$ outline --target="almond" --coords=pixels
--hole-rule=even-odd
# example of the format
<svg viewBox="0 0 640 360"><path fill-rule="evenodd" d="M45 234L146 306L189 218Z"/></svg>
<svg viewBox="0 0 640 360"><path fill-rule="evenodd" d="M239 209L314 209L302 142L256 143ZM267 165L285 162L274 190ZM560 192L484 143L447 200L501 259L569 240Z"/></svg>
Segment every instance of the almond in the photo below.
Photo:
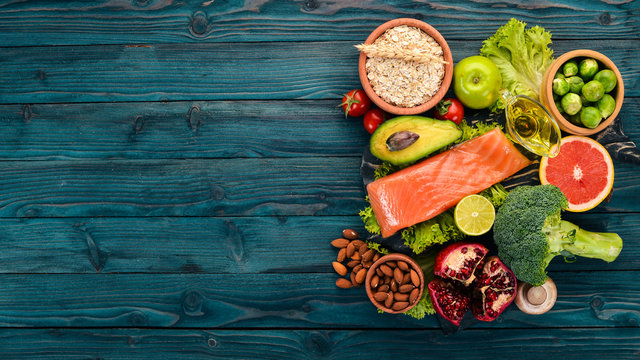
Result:
<svg viewBox="0 0 640 360"><path fill-rule="evenodd" d="M411 280L411 278L410 273L405 273L402 281L401 284L406 284L410 282Z"/></svg>
<svg viewBox="0 0 640 360"><path fill-rule="evenodd" d="M399 286L398 290L402 293L408 293L412 291L415 287L411 284L407 284Z"/></svg>
<svg viewBox="0 0 640 360"><path fill-rule="evenodd" d="M379 284L379 280L380 280L378 275L375 275L371 278L370 283L371 288L377 288Z"/></svg>
<svg viewBox="0 0 640 360"><path fill-rule="evenodd" d="M352 260L348 262L347 265L349 268L353 268L360 264L360 261L358 260Z"/></svg>
<svg viewBox="0 0 640 360"><path fill-rule="evenodd" d="M385 292L376 292L373 297L376 301L382 303L386 301L389 296L389 294Z"/></svg>
<svg viewBox="0 0 640 360"><path fill-rule="evenodd" d="M397 265L395 261L388 261L387 260L386 265L389 267L393 269L397 267Z"/></svg>
<svg viewBox="0 0 640 360"><path fill-rule="evenodd" d="M368 250L362 255L362 258L363 262L368 262L372 260L375 254L375 251L372 249Z"/></svg>
<svg viewBox="0 0 640 360"><path fill-rule="evenodd" d="M375 270L377 275L382 278L383 276L384 278L384 273L382 272L380 268L376 268Z"/></svg>
<svg viewBox="0 0 640 360"><path fill-rule="evenodd" d="M347 247L349 243L350 243L348 239L340 238L336 239L331 242L331 245L337 248L343 248Z"/></svg>
<svg viewBox="0 0 640 360"><path fill-rule="evenodd" d="M398 285L396 281L395 280L391 280L390 285L391 292L392 291L394 292L398 291Z"/></svg>
<svg viewBox="0 0 640 360"><path fill-rule="evenodd" d="M368 262L364 262L362 263L364 268L365 268L369 269L373 264L374 263L370 261Z"/></svg>
<svg viewBox="0 0 640 360"><path fill-rule="evenodd" d="M407 302L397 302L393 304L392 309L393 310L397 311L402 310L408 307L409 305L409 303Z"/></svg>
<svg viewBox="0 0 640 360"><path fill-rule="evenodd" d="M351 257L352 260L358 260L358 261L362 259L360 253L358 252L354 252L352 256Z"/></svg>
<svg viewBox="0 0 640 360"><path fill-rule="evenodd" d="M419 287L420 285L420 278L418 274L415 270L412 269L410 273L411 279L412 284L416 287Z"/></svg>
<svg viewBox="0 0 640 360"><path fill-rule="evenodd" d="M392 307L394 301L393 294L389 293L389 295L385 301L385 305L387 308L391 308L391 305Z"/></svg>
<svg viewBox="0 0 640 360"><path fill-rule="evenodd" d="M408 301L409 297L409 295L407 294L399 293L399 292L394 294L394 300L397 301Z"/></svg>
<svg viewBox="0 0 640 360"><path fill-rule="evenodd" d="M355 273L358 273L362 268L363 270L363 266L360 264L359 264L355 266L352 271Z"/></svg>
<svg viewBox="0 0 640 360"><path fill-rule="evenodd" d="M386 275L390 277L393 277L393 271L390 267L385 264L381 264L383 265L380 265L380 270Z"/></svg>
<svg viewBox="0 0 640 360"><path fill-rule="evenodd" d="M366 277L367 269L362 268L362 269L357 272L355 278L357 283L362 284L364 281Z"/></svg>
<svg viewBox="0 0 640 360"><path fill-rule="evenodd" d="M419 299L419 290L420 289L416 288L410 293L409 298L410 305L416 303Z"/></svg>
<svg viewBox="0 0 640 360"><path fill-rule="evenodd" d="M351 242L346 245L346 254L348 258L351 258L353 255L355 251L355 246L354 248L353 242Z"/></svg>
<svg viewBox="0 0 640 360"><path fill-rule="evenodd" d="M361 246L366 245L363 241L359 240L354 240L353 242L355 249L359 249Z"/></svg>
<svg viewBox="0 0 640 360"><path fill-rule="evenodd" d="M338 253L337 257L337 261L339 262L343 262L346 258L346 250L345 248L341 248Z"/></svg>
<svg viewBox="0 0 640 360"><path fill-rule="evenodd" d="M336 272L337 273L342 276L346 275L347 271L347 269L344 265L339 262L332 262L332 265L334 269Z"/></svg>
<svg viewBox="0 0 640 360"><path fill-rule="evenodd" d="M376 252L372 260L374 262L376 262L381 256L380 254Z"/></svg>
<svg viewBox="0 0 640 360"><path fill-rule="evenodd" d="M393 271L394 280L399 284L401 284L404 277L404 273L401 271L399 267L396 267Z"/></svg>
<svg viewBox="0 0 640 360"><path fill-rule="evenodd" d="M344 229L342 233L343 237L350 240L354 240L359 238L359 234L355 231L351 229Z"/></svg>
<svg viewBox="0 0 640 360"><path fill-rule="evenodd" d="M336 281L336 285L340 288L346 289L352 287L352 283L346 279L344 278L338 278Z"/></svg>
<svg viewBox="0 0 640 360"><path fill-rule="evenodd" d="M369 250L367 245L366 244L362 244L362 245L358 247L358 253L362 256Z"/></svg>
<svg viewBox="0 0 640 360"><path fill-rule="evenodd" d="M389 288L389 286L387 285L381 285L378 289L378 291L384 292L388 292Z"/></svg>
<svg viewBox="0 0 640 360"><path fill-rule="evenodd" d="M356 273L352 272L351 271L350 278L350 279L354 287L358 287L361 286L362 283L358 282L356 278Z"/></svg>
<svg viewBox="0 0 640 360"><path fill-rule="evenodd" d="M409 268L408 264L406 262L402 261L398 261L397 264L398 267L403 271L407 271Z"/></svg>

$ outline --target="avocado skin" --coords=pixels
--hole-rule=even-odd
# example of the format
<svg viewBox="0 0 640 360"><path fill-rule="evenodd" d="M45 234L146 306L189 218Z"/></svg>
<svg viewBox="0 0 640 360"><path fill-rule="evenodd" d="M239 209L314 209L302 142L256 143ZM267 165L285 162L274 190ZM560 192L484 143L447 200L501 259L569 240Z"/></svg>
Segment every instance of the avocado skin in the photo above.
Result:
<svg viewBox="0 0 640 360"><path fill-rule="evenodd" d="M454 123L448 120L441 120L420 116L400 116L395 118L388 120L381 124L372 135L370 139L370 149L372 154L381 160L388 162L395 165L405 165L413 163L430 154L450 144L459 139L462 134L461 129ZM420 136L417 141L405 149L396 151L390 151L386 141L390 136L399 131L408 131L416 133Z"/></svg>

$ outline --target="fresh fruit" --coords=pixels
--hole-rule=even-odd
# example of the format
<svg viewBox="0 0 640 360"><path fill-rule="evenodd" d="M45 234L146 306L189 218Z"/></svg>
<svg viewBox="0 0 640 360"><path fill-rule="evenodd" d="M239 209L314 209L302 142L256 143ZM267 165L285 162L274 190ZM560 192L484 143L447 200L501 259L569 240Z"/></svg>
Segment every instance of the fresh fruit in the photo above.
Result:
<svg viewBox="0 0 640 360"><path fill-rule="evenodd" d="M378 158L396 165L407 164L418 160L441 148L450 144L461 136L462 132L455 123L418 116L401 116L386 121L379 126L370 138L370 149L372 154Z"/></svg>
<svg viewBox="0 0 640 360"><path fill-rule="evenodd" d="M341 106L345 112L345 118L348 116L358 117L364 115L370 107L371 102L364 91L360 89L354 89L343 95L342 103L338 106Z"/></svg>
<svg viewBox="0 0 640 360"><path fill-rule="evenodd" d="M498 98L500 90L502 86L502 78L499 69L492 61L485 57L476 55L464 59L454 66L453 78L454 92L457 98L466 106L473 109L479 109L486 108L494 104Z"/></svg>
<svg viewBox="0 0 640 360"><path fill-rule="evenodd" d="M480 195L474 194L464 197L456 206L454 212L454 219L457 226L464 234L472 236L482 235L490 230L495 219L495 208L488 199Z"/></svg>
<svg viewBox="0 0 640 360"><path fill-rule="evenodd" d="M485 259L488 250L481 244L469 243L453 244L444 249L438 254L435 265L434 278L427 286L436 312L452 323L457 326L470 308L474 316L481 321L493 321L508 307L515 297L517 290L517 283L516 278L511 270L507 268L497 256L491 256ZM464 282L460 278L462 274L468 277Z"/></svg>
<svg viewBox="0 0 640 360"><path fill-rule="evenodd" d="M606 149L596 141L588 137L576 136L569 136L561 139L561 145L559 155L553 158L543 157L540 163L540 179L542 184L552 184L558 186L567 198L569 211L578 212L586 211L593 208L603 201L611 191L614 179L614 170L613 163Z"/></svg>
<svg viewBox="0 0 640 360"><path fill-rule="evenodd" d="M475 279L476 268L479 267L488 251L487 248L480 244L461 242L463 243L454 243L441 250L435 261L434 274L438 276L452 280L466 286L470 285Z"/></svg>
<svg viewBox="0 0 640 360"><path fill-rule="evenodd" d="M365 129L369 134L373 134L378 127L386 120L386 114L380 109L376 108L374 109L370 109L366 112L364 116L363 123Z"/></svg>
<svg viewBox="0 0 640 360"><path fill-rule="evenodd" d="M450 98L442 100L436 105L434 109L433 114L436 119L443 120L450 120L457 124L460 124L464 117L464 107L460 101L456 99Z"/></svg>
<svg viewBox="0 0 640 360"><path fill-rule="evenodd" d="M493 321L509 306L516 296L517 288L517 281L515 276L511 270L507 268L497 256L491 256L486 259L483 267L478 271L477 279L474 286L471 310L473 314L478 320L485 321Z"/></svg>

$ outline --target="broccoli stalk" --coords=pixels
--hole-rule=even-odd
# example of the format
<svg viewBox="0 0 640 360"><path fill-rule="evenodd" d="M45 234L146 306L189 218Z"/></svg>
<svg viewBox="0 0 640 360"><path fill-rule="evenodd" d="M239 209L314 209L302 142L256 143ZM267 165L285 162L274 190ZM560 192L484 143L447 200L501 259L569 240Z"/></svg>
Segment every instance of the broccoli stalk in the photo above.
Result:
<svg viewBox="0 0 640 360"><path fill-rule="evenodd" d="M595 258L610 262L616 259L622 248L622 239L616 233L596 233L585 230L570 222L561 220L561 210L567 207L567 199L558 187L551 185L540 185L538 186L520 186L510 192L497 212L494 227L494 240L498 248L499 257L513 271L517 278L536 286L543 284L546 279L546 268L554 257L561 255L566 258L576 256Z"/></svg>

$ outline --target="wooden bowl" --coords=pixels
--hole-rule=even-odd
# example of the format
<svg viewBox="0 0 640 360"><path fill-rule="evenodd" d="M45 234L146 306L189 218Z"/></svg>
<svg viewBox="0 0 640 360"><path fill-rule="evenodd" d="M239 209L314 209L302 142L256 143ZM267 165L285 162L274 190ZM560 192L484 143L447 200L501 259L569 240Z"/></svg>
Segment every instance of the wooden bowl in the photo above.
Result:
<svg viewBox="0 0 640 360"><path fill-rule="evenodd" d="M410 18L399 18L387 22L381 25L372 32L366 40L364 44L371 44L381 35L387 30L396 26L405 25L421 29L430 36L442 47L444 59L446 62L443 82L439 90L431 99L424 103L414 107L401 107L386 102L375 93L368 79L365 65L367 57L364 52L360 52L359 63L359 75L362 86L365 92L372 101L379 107L386 112L398 115L412 115L422 113L434 107L445 95L448 90L452 80L453 68L453 63L451 51L447 43L441 34L433 27L422 21Z"/></svg>
<svg viewBox="0 0 640 360"><path fill-rule="evenodd" d="M560 129L568 133L579 135L591 135L600 132L612 123L619 113L624 99L624 87L623 80L619 71L615 64L606 56L598 52L591 50L581 49L571 51L564 54L556 59L547 70L544 75L540 91L540 98L541 102L549 111L557 121ZM617 78L617 84L612 93L616 103L615 111L606 119L602 121L597 127L592 129L576 125L572 123L561 115L553 100L553 95L552 84L555 74L562 65L572 58L588 57L593 58L606 67L614 72Z"/></svg>
<svg viewBox="0 0 640 360"><path fill-rule="evenodd" d="M423 271L417 262L408 256L400 253L393 253L381 257L368 269L365 281L365 288L370 301L378 308L385 312L394 314L403 313L414 307L420 300L425 290L425 283ZM374 293L370 286L371 280L376 273L376 269L381 265L390 261L403 261L409 265L409 268L415 270L419 277L420 283L418 299L414 304L409 304L409 306L400 310L395 310L386 307L382 304L378 303L374 298Z"/></svg>

